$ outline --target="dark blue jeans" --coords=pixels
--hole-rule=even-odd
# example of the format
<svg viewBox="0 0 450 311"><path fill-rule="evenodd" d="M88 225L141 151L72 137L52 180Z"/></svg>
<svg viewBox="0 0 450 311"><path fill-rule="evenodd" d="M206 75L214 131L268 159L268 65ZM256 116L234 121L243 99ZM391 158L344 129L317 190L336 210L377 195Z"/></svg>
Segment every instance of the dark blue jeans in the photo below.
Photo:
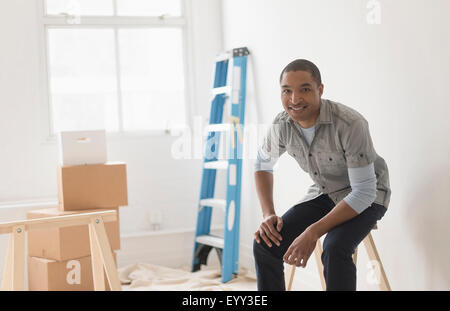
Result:
<svg viewBox="0 0 450 311"><path fill-rule="evenodd" d="M274 242L270 248L262 239L260 245L254 240L253 250L257 277L257 284L258 290L285 290L283 256L291 244L306 228L326 215L334 208L335 204L328 195L324 194L312 200L291 207L282 217L283 221L283 227L280 233L283 239L278 247ZM324 266L324 274L327 290L356 290L356 268L352 258L355 249L358 245L370 232L378 220L382 218L387 210L384 206L374 203L371 206L355 217L335 227L326 234L323 245L322 262Z"/></svg>

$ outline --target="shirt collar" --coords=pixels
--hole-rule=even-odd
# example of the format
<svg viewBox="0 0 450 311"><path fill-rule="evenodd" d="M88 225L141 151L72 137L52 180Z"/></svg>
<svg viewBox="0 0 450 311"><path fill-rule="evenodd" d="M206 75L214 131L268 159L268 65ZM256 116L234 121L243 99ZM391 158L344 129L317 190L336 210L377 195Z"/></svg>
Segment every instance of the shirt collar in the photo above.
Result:
<svg viewBox="0 0 450 311"><path fill-rule="evenodd" d="M331 119L331 115L330 106L327 100L323 99L321 99L321 103L319 115L317 122L319 124L330 124L332 123Z"/></svg>

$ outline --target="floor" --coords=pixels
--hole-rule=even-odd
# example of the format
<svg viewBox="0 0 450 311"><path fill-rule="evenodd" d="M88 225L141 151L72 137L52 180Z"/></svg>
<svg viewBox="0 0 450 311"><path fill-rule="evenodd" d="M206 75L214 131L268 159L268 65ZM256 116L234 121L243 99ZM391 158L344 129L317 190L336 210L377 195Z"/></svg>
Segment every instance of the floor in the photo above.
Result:
<svg viewBox="0 0 450 311"><path fill-rule="evenodd" d="M151 264L141 263L130 265L125 267L119 268L119 277L122 283L123 290L133 291L156 291L161 290L174 291L178 290L183 291L193 291L197 290L204 291L257 291L255 274L244 268L240 269L238 275L230 281L226 283L221 282L220 268L216 267L209 268L205 267L200 271L194 272L190 272L188 267L182 267L175 269ZM294 279L292 290L297 291L310 291L316 289L308 286L295 278Z"/></svg>

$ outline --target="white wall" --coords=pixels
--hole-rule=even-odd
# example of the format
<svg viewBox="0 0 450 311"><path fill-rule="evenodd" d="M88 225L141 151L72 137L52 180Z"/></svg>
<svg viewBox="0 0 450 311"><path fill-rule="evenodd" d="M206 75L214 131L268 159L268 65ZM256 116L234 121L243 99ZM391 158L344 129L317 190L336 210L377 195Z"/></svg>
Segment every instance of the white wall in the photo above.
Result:
<svg viewBox="0 0 450 311"><path fill-rule="evenodd" d="M56 169L58 156L56 143L46 143L42 138L42 131L45 113L42 109L40 82L43 76L40 70L40 49L37 1L23 0L0 0L0 139L1 143L0 156L0 206L8 205L12 202L57 201ZM171 145L178 138L169 136L150 136L144 137L108 139L108 159L112 161L123 161L127 163L129 207L120 208L121 226L122 233L149 229L148 212L156 208L163 212L163 220L162 229L195 228L196 210L200 188L201 168L201 160L174 160L171 155ZM214 57L222 49L221 8L220 1L200 0L188 0L192 17L189 33L192 37L193 46L190 55L192 62L189 73L191 78L188 82L192 89L191 117L200 114L206 118L208 112L200 103L207 105L212 84L211 79ZM26 209L16 208L0 208L0 221L24 218ZM2 267L7 245L3 236L0 240L0 263ZM185 261L190 263L190 256Z"/></svg>
<svg viewBox="0 0 450 311"><path fill-rule="evenodd" d="M393 1L381 0L381 24L368 24L366 18L369 11L366 7L368 1L358 0L262 0L223 0L224 48L248 45L254 65L255 83L258 98L257 105L262 122L270 122L281 108L278 80L280 72L286 64L297 58L306 58L316 63L321 70L325 89L323 97L338 101L359 110L368 120L376 151L388 162L392 192L391 204L377 231L372 233L393 290L450 290L450 249L447 241L450 212L447 194L450 184L450 165L448 159L450 152L450 130L448 124L450 96L446 90L450 79L450 22L448 15L450 4L447 0L399 0ZM308 176L300 170L292 159L285 156L280 160L275 182L275 198L277 211L281 214L302 196L311 182ZM257 203L243 208L241 236L245 248L250 250L252 234L259 224L261 212ZM365 280L368 275L367 258L361 246L358 279L358 289L377 289ZM298 277L309 279L316 288L319 284L313 260L305 270L297 269ZM255 190L246 194L251 202L255 202Z"/></svg>

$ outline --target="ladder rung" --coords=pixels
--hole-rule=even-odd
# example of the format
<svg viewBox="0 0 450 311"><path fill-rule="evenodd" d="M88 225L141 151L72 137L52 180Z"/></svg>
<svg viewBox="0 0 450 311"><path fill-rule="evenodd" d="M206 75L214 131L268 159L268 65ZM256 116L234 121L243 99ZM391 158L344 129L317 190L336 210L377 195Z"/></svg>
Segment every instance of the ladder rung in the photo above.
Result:
<svg viewBox="0 0 450 311"><path fill-rule="evenodd" d="M200 205L203 206L208 206L216 208L220 208L225 209L226 205L226 200L220 199L203 199L201 200L200 201Z"/></svg>
<svg viewBox="0 0 450 311"><path fill-rule="evenodd" d="M214 88L212 90L212 95L217 95L221 94L230 95L231 93L231 87L229 86L222 86L224 87L220 87Z"/></svg>
<svg viewBox="0 0 450 311"><path fill-rule="evenodd" d="M228 161L224 160L220 160L222 161L215 161L205 162L204 164L204 168L209 169L219 169L226 170L228 167Z"/></svg>
<svg viewBox="0 0 450 311"><path fill-rule="evenodd" d="M218 123L216 124L210 124L205 127L206 132L219 132L230 131L232 128L232 124L230 123Z"/></svg>
<svg viewBox="0 0 450 311"><path fill-rule="evenodd" d="M206 245L207 245L223 249L224 247L224 239L221 237L210 235L201 235L203 236L199 236L196 238L196 242Z"/></svg>

